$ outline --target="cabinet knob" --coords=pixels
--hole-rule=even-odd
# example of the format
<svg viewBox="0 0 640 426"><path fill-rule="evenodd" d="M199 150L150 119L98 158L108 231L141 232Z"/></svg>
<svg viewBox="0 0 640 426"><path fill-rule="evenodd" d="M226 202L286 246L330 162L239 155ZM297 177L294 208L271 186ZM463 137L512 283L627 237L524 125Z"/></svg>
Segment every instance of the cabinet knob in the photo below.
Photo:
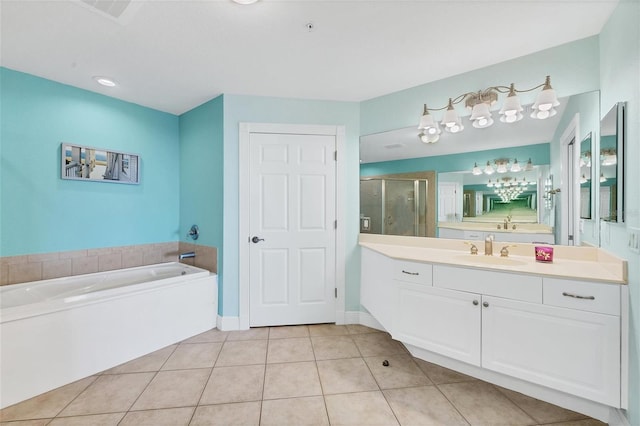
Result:
<svg viewBox="0 0 640 426"><path fill-rule="evenodd" d="M473 300L473 305L476 306L479 304L478 300Z"/></svg>
<svg viewBox="0 0 640 426"><path fill-rule="evenodd" d="M486 307L490 306L489 305L489 304L486 300L484 303L483 301L483 306Z"/></svg>

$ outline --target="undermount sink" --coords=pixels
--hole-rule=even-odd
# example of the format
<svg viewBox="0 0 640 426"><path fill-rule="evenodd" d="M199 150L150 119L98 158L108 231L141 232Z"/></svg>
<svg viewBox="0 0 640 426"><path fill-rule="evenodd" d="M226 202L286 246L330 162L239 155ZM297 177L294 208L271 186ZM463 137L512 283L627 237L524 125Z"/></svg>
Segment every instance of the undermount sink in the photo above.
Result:
<svg viewBox="0 0 640 426"><path fill-rule="evenodd" d="M488 256L480 254L476 255L466 254L464 255L456 256L456 259L466 263L472 263L480 265L491 265L508 266L512 266L525 265L526 262L519 260L513 259L508 257L494 256Z"/></svg>

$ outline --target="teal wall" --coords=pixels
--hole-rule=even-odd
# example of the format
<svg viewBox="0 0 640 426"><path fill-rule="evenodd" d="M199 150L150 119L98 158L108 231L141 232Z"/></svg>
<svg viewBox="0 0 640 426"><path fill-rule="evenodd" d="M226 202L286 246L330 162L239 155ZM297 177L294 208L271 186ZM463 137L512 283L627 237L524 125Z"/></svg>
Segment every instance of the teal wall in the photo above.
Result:
<svg viewBox="0 0 640 426"><path fill-rule="evenodd" d="M179 121L180 159L180 207L179 240L218 248L218 258L219 300L223 300L223 273L221 260L224 255L223 248L223 176L224 142L223 119L224 108L223 95L218 97L180 116ZM195 241L186 236L192 224L198 224L200 237ZM222 314L222 304L217 308Z"/></svg>
<svg viewBox="0 0 640 426"><path fill-rule="evenodd" d="M518 158L520 163L524 166L530 157L534 165L548 165L550 160L550 143L488 150L429 157L361 164L360 171L360 176L372 176L384 174L412 172L428 170L439 172L471 171L476 162L482 168L488 159L502 158Z"/></svg>
<svg viewBox="0 0 640 426"><path fill-rule="evenodd" d="M600 67L601 109L603 116L616 102L627 101L626 118L626 183L625 189L626 223L605 225L601 229L600 239L602 247L615 254L628 260L628 272L630 299L630 326L629 337L630 341L629 362L630 366L629 385L629 409L627 415L631 425L640 425L640 255L630 252L627 247L629 228L640 229L640 192L637 187L640 180L640 169L637 165L640 161L640 24L640 3L636 0L621 0L611 17L604 27L600 35Z"/></svg>
<svg viewBox="0 0 640 426"><path fill-rule="evenodd" d="M239 269L238 262L239 240L239 214L238 183L239 155L238 149L239 139L239 122L332 125L344 125L346 133L346 150L345 167L346 191L348 196L345 214L346 222L346 311L359 310L359 253L357 249L357 241L359 230L359 204L357 195L359 190L358 168L359 160L359 103L288 99L250 96L224 95L224 102L224 254L223 264L224 272L224 296L223 303L225 316L237 316L239 312L238 292L239 288Z"/></svg>
<svg viewBox="0 0 640 426"><path fill-rule="evenodd" d="M177 239L179 183L178 117L115 99L0 67L1 121L0 220L0 255L5 256L171 241ZM139 154L141 159L139 185L61 180L60 144L64 142Z"/></svg>

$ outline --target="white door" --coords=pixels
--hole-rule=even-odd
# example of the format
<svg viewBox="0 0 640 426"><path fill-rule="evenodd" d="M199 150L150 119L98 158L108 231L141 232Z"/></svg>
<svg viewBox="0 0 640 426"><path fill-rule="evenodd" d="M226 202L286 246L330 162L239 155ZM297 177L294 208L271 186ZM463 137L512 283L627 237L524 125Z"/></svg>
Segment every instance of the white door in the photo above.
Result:
<svg viewBox="0 0 640 426"><path fill-rule="evenodd" d="M454 182L442 182L438 184L438 222L457 222L462 215L461 206L462 202L458 203L458 184ZM460 211L458 211L459 207L460 204Z"/></svg>
<svg viewBox="0 0 640 426"><path fill-rule="evenodd" d="M249 268L249 326L277 325L334 322L336 317L335 303L336 267L335 253L336 247L336 163L334 155L337 137L328 135L283 134L271 133L251 133L249 142L250 162L249 191Z"/></svg>

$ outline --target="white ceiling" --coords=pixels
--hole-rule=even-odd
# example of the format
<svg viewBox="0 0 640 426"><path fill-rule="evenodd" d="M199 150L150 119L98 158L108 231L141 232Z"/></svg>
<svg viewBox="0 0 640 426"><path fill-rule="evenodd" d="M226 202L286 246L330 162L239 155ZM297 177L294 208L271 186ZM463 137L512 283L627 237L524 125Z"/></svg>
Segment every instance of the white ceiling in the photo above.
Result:
<svg viewBox="0 0 640 426"><path fill-rule="evenodd" d="M222 93L347 101L361 101L500 62L599 33L616 5L618 0L385 0L261 0L250 6L239 5L227 0L134 0L119 20L93 10L77 0L1 0L1 65L13 69L175 114L180 114ZM112 89L100 88L91 78L97 75L114 77L120 85ZM313 31L307 30L307 23L313 23Z"/></svg>

